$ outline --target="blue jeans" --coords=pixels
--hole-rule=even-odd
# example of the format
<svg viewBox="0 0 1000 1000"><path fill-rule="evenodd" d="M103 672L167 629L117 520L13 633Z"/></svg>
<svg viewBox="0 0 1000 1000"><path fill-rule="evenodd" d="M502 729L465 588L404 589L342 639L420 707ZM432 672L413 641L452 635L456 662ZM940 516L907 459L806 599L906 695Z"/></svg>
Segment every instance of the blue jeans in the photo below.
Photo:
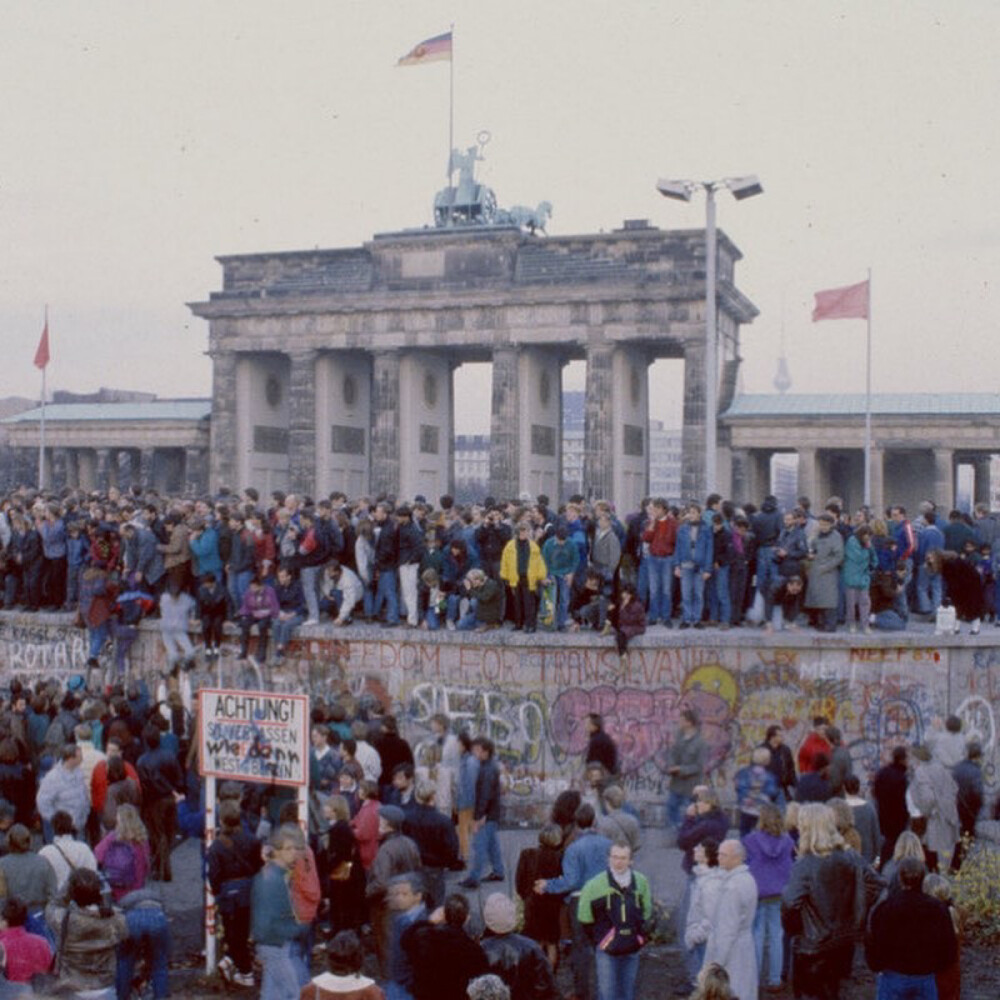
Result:
<svg viewBox="0 0 1000 1000"><path fill-rule="evenodd" d="M301 990L298 973L291 957L291 945L287 943L280 946L257 944L257 954L263 968L260 996L260 1000L298 1000Z"/></svg>
<svg viewBox="0 0 1000 1000"><path fill-rule="evenodd" d="M771 590L771 586L777 577L777 569L774 560L774 546L762 546L757 550L756 565L756 591L767 597Z"/></svg>
<svg viewBox="0 0 1000 1000"><path fill-rule="evenodd" d="M691 803L692 799L690 796L681 795L671 791L667 793L666 810L667 825L679 830L684 818L684 812Z"/></svg>
<svg viewBox="0 0 1000 1000"><path fill-rule="evenodd" d="M473 855L471 868L468 877L470 881L478 883L482 877L488 860L493 874L501 877L505 877L503 860L498 835L498 826L496 821L487 820L475 834L473 841Z"/></svg>
<svg viewBox="0 0 1000 1000"><path fill-rule="evenodd" d="M568 611L571 593L571 588L566 576L553 576L555 587L555 626L558 631L566 628L568 617Z"/></svg>
<svg viewBox="0 0 1000 1000"><path fill-rule="evenodd" d="M650 595L649 578L649 558L648 554L644 554L640 559L637 576L637 595L640 601L648 608Z"/></svg>
<svg viewBox="0 0 1000 1000"><path fill-rule="evenodd" d="M731 619L730 580L730 566L724 566L715 570L712 578L709 582L711 586L709 593L710 612L709 616L712 621L728 624Z"/></svg>
<svg viewBox="0 0 1000 1000"><path fill-rule="evenodd" d="M229 581L229 589L230 595L233 605L233 611L234 615L238 615L242 602L244 596L248 588L253 575L251 569L237 572L230 572Z"/></svg>
<svg viewBox="0 0 1000 1000"><path fill-rule="evenodd" d="M118 947L116 975L116 987L119 1000L125 1000L129 997L137 959L141 957L144 951L148 954L151 967L151 983L156 1000L167 997L169 993L168 980L168 961L171 949L171 939L168 921L162 907L138 905L125 912L130 936Z"/></svg>
<svg viewBox="0 0 1000 1000"><path fill-rule="evenodd" d="M301 568L300 579L309 619L319 621L318 587L318 579L323 567L319 566L306 566Z"/></svg>
<svg viewBox="0 0 1000 1000"><path fill-rule="evenodd" d="M301 615L296 615L288 620L275 619L273 626L273 634L275 645L283 650L292 638L296 629L305 621Z"/></svg>
<svg viewBox="0 0 1000 1000"><path fill-rule="evenodd" d="M937 1000L937 990L934 975L911 976L889 971L879 973L876 1000Z"/></svg>
<svg viewBox="0 0 1000 1000"><path fill-rule="evenodd" d="M598 949L596 953L597 995L598 1000L633 1000L636 980L639 964L639 952L627 955L610 955Z"/></svg>
<svg viewBox="0 0 1000 1000"><path fill-rule="evenodd" d="M920 564L917 573L917 612L924 614L934 613L941 604L943 596L942 577L939 573L931 574L925 564Z"/></svg>
<svg viewBox="0 0 1000 1000"><path fill-rule="evenodd" d="M764 975L765 986L780 986L782 969L783 949L783 939L781 919L781 897L759 899L754 922L753 931L757 957L758 968ZM763 964L765 941L767 945L768 961L766 971Z"/></svg>
<svg viewBox="0 0 1000 1000"><path fill-rule="evenodd" d="M660 621L670 621L672 613L673 573L673 558L669 556L661 557L650 555L643 559L643 565L648 564L649 592L649 613L648 618L650 624Z"/></svg>
<svg viewBox="0 0 1000 1000"><path fill-rule="evenodd" d="M424 620L427 626L428 630L433 631L439 630L441 623L440 617L438 611L434 608L428 608L425 613Z"/></svg>
<svg viewBox="0 0 1000 1000"><path fill-rule="evenodd" d="M688 567L681 566L681 592L684 623L693 624L701 621L704 603L704 581L702 569L698 566Z"/></svg>
<svg viewBox="0 0 1000 1000"><path fill-rule="evenodd" d="M378 579L373 611L373 616L378 617L384 603L386 608L386 623L394 625L399 624L397 573L394 569L379 570Z"/></svg>
<svg viewBox="0 0 1000 1000"><path fill-rule="evenodd" d="M110 635L110 621L107 621L98 626L89 628L89 656L95 659L99 658L101 652Z"/></svg>

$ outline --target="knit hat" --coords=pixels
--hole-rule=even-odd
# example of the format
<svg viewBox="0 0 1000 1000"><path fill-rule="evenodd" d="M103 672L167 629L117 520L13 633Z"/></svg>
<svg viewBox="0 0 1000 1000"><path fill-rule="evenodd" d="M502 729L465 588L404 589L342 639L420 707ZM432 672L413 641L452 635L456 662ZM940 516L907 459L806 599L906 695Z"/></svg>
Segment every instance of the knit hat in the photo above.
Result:
<svg viewBox="0 0 1000 1000"><path fill-rule="evenodd" d="M486 927L496 934L506 934L512 932L516 925L516 909L512 900L502 893L493 893L486 900L483 911L483 917Z"/></svg>
<svg viewBox="0 0 1000 1000"><path fill-rule="evenodd" d="M401 828L405 819L405 815L402 809L393 805L383 805L379 807L379 817L384 819L392 828L397 830Z"/></svg>

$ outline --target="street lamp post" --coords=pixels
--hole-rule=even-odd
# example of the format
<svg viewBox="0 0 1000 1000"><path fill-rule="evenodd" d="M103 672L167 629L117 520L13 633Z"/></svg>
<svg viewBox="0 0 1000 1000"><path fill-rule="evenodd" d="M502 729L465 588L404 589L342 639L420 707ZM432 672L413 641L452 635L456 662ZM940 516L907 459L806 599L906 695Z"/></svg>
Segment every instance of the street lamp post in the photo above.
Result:
<svg viewBox="0 0 1000 1000"><path fill-rule="evenodd" d="M717 483L718 347L717 314L717 237L715 192L721 188L728 188L738 201L762 193L763 189L757 176L751 175L705 182L664 179L658 180L657 189L664 197L690 202L693 192L702 187L706 193L706 225L705 232L706 256L705 364L705 493L716 493Z"/></svg>

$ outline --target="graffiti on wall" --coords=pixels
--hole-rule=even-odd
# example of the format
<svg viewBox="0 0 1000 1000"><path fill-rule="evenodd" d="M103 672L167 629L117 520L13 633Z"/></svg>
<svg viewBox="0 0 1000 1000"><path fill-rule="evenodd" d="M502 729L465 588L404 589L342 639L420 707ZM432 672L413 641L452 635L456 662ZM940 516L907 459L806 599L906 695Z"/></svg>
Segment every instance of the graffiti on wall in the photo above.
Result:
<svg viewBox="0 0 1000 1000"><path fill-rule="evenodd" d="M0 660L5 671L10 671L13 676L28 677L56 677L76 673L85 668L88 655L87 634L85 630L68 626L26 623L23 619L18 621L0 620Z"/></svg>
<svg viewBox="0 0 1000 1000"><path fill-rule="evenodd" d="M712 781L725 790L773 723L782 726L788 744L796 749L818 714L839 726L860 772L870 774L889 757L895 744L923 742L935 718L954 712L963 719L966 734L978 736L986 749L985 775L990 785L996 784L999 744L995 710L1000 702L1000 651L991 648L817 645L778 648L763 644L633 647L623 662L612 646L478 644L447 635L440 642L415 633L387 639L348 637L332 630L329 637L308 637L292 645L281 667L237 663L234 648L212 670L199 670L196 683L310 694L311 698L368 697L395 713L419 757L431 755L431 718L442 714L452 730L466 729L493 738L516 793L524 797L550 795L580 778L588 713L599 712L620 749L623 776L634 799L661 803L668 786L669 755L681 711L693 707L701 717ZM4 666L27 676L79 671L86 663L85 632L6 618L0 620L0 655ZM153 626L143 629L131 659L137 671L157 676L165 667L162 643Z"/></svg>

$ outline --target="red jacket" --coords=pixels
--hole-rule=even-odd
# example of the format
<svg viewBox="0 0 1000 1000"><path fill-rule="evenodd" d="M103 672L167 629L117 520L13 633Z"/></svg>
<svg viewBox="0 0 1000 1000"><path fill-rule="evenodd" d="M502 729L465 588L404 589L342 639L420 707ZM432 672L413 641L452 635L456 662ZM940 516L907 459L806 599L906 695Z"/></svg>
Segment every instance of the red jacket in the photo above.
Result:
<svg viewBox="0 0 1000 1000"><path fill-rule="evenodd" d="M107 771L107 759L97 762L92 772L90 792L92 809L99 814L103 812L108 788ZM140 786L139 777L132 763L124 762L126 776L134 780Z"/></svg>
<svg viewBox="0 0 1000 1000"><path fill-rule="evenodd" d="M378 801L374 799L365 799L358 813L351 821L351 826L358 844L360 860L363 868L367 871L371 866L378 851L379 807Z"/></svg>
<svg viewBox="0 0 1000 1000"><path fill-rule="evenodd" d="M826 738L817 731L812 731L805 739L798 752L798 767L800 775L814 772L820 769L815 766L815 757L821 753L825 755L829 761L832 751L832 746Z"/></svg>
<svg viewBox="0 0 1000 1000"><path fill-rule="evenodd" d="M677 531L677 522L672 516L668 515L655 521L643 532L643 541L649 544L649 551L651 555L658 557L668 557L674 554Z"/></svg>

